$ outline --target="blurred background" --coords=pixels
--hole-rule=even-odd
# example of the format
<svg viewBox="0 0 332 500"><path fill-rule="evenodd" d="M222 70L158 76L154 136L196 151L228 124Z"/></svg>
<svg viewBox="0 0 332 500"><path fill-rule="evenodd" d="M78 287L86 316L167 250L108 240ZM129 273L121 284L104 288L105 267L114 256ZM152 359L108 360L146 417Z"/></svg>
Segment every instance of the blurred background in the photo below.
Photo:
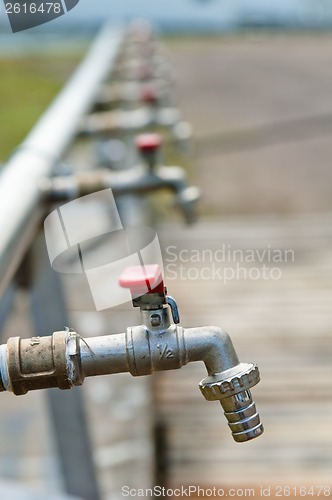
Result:
<svg viewBox="0 0 332 500"><path fill-rule="evenodd" d="M281 496L332 496L332 391L331 387L332 225L332 3L326 0L263 1L259 0L174 0L159 4L149 1L81 0L72 11L46 25L13 35L2 4L0 10L0 161L3 165L72 73L106 16L117 25L141 16L151 21L166 48L175 84L174 100L195 131L191 156L185 162L191 182L202 189L200 220L188 229L172 211L164 208L156 222L163 249L166 285L179 304L182 326L218 325L228 330L242 360L259 364L262 381L252 392L266 430L262 437L245 444L234 444L219 404L204 401L197 384L205 375L204 364L195 364L174 372L156 374L147 393L142 380L118 375L87 381L83 387L102 499L123 499L121 487L142 488L156 483L170 487L189 486L235 488L237 496L252 496L245 490L254 488L256 498L261 497L260 488L270 488L270 498L278 496L277 486L282 486ZM44 392L36 392L19 399L9 394L1 394L0 475L12 498L49 499L51 494L61 497L63 486ZM130 306L96 314L91 298L78 279L64 278L72 325L82 336L116 333L139 320ZM3 328L2 341L12 335L33 335L28 312L28 296L20 291L9 320ZM68 157L83 168L90 154L77 146ZM236 258L224 254L226 249L239 250ZM234 270L231 279L225 280L225 268ZM270 270L267 277L258 271L264 265ZM154 458L153 443L157 443L158 457ZM326 487L319 495L318 485Z"/></svg>

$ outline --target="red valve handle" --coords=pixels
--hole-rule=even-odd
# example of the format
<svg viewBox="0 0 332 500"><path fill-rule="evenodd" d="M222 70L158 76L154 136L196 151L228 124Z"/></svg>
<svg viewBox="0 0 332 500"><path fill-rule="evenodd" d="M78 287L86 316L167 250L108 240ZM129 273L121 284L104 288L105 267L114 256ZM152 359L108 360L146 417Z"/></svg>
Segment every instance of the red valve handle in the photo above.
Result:
<svg viewBox="0 0 332 500"><path fill-rule="evenodd" d="M126 268L118 280L121 287L130 289L132 295L136 296L149 293L164 293L164 286L160 265L154 264L153 265L137 266L131 266Z"/></svg>
<svg viewBox="0 0 332 500"><path fill-rule="evenodd" d="M152 87L147 86L143 88L141 94L141 99L144 103L151 104L156 104L158 100L158 96L156 90Z"/></svg>
<svg viewBox="0 0 332 500"><path fill-rule="evenodd" d="M162 143L162 138L160 134L154 133L148 133L146 134L141 134L136 137L135 142L136 147L138 148L141 153L150 152L157 151L155 150L159 149Z"/></svg>

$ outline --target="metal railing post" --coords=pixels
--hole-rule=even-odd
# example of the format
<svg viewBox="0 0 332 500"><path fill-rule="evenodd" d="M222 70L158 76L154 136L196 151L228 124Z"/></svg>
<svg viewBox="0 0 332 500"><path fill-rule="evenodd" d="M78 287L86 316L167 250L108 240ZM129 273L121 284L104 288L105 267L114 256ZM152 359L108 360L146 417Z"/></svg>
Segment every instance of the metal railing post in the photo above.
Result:
<svg viewBox="0 0 332 500"><path fill-rule="evenodd" d="M72 391L68 392L51 389L47 392L49 407L61 471L67 493L86 500L100 500L96 471L93 461L93 452L90 437L89 428L87 424L83 392L80 388L76 388ZM70 325L60 275L51 268L42 234L33 248L38 252L38 260L39 264L36 270L30 290L32 317L36 336L43 336L62 325Z"/></svg>

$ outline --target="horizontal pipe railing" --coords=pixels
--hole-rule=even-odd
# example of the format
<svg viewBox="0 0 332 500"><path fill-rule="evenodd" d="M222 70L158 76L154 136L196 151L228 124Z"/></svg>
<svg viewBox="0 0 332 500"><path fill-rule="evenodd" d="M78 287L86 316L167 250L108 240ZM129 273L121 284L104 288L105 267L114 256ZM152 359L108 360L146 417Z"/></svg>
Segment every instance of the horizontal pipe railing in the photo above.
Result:
<svg viewBox="0 0 332 500"><path fill-rule="evenodd" d="M33 129L9 160L1 172L0 181L0 297L3 295L19 266L38 229L43 215L42 194L40 187L42 180L51 176L55 165L59 162L77 134L79 124L84 114L88 112L94 104L100 85L111 72L125 36L125 31L106 25L96 39L87 55L67 84L39 120Z"/></svg>

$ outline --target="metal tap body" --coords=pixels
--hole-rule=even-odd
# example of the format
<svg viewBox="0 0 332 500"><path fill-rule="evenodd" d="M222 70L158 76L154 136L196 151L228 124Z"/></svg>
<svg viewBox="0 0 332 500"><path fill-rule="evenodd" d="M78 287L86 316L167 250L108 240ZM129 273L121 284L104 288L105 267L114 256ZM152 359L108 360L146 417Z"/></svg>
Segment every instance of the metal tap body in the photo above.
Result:
<svg viewBox="0 0 332 500"><path fill-rule="evenodd" d="M141 309L142 325L129 327L125 333L83 339L75 332L68 330L54 333L48 337L21 339L17 337L9 339L7 344L0 346L0 365L1 371L0 390L10 391L17 395L25 394L30 390L51 387L66 389L83 384L84 377L129 372L134 376L148 375L156 371L175 369L194 361L204 361L209 376L200 382L201 391L207 400L219 400L224 409L234 440L240 442L249 440L262 434L263 428L248 389L259 382L259 373L256 365L240 363L229 335L223 330L216 327L185 328L171 323L169 305Z"/></svg>
<svg viewBox="0 0 332 500"><path fill-rule="evenodd" d="M181 167L175 166L161 166L152 171L148 171L142 165L138 165L126 170L117 172L111 172L106 169L100 169L90 172L77 174L70 176L62 176L56 177L44 183L41 187L44 192L44 196L47 201L65 201L74 199L104 189L111 188L116 198L127 194L144 194L163 189L169 190L175 194L175 204L182 212L187 223L191 223L195 221L197 217L197 203L200 197L200 193L197 187L188 185L185 171Z"/></svg>

